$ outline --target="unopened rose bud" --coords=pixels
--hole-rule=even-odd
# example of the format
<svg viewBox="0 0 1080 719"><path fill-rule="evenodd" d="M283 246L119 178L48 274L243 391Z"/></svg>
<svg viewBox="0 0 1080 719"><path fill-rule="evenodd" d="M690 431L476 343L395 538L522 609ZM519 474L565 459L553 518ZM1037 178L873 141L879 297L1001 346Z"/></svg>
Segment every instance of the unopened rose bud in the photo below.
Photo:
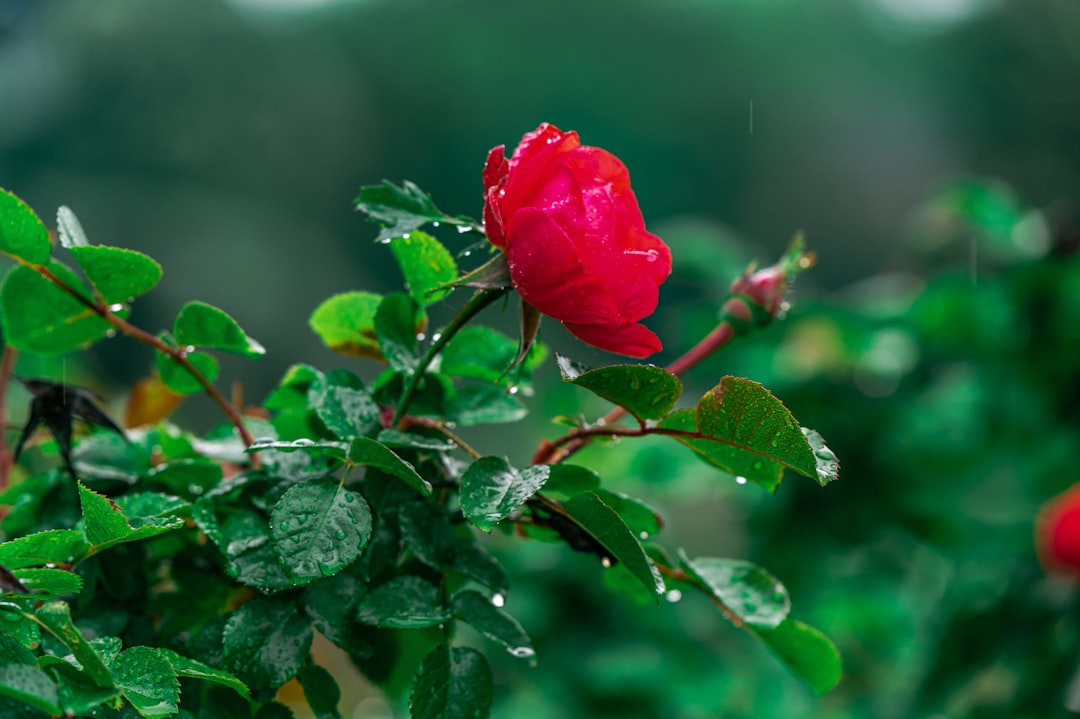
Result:
<svg viewBox="0 0 1080 719"><path fill-rule="evenodd" d="M748 271L735 280L730 287L731 296L724 305L723 311L729 321L739 330L744 331L768 325L780 312L788 282L788 271L782 267L775 265L756 271Z"/></svg>

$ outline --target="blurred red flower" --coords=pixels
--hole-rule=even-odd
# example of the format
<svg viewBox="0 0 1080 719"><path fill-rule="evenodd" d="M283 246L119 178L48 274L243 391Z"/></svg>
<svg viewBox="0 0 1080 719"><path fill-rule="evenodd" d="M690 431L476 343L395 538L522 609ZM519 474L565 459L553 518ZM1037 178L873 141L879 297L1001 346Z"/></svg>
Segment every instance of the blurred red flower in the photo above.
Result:
<svg viewBox="0 0 1080 719"><path fill-rule="evenodd" d="M1040 559L1047 570L1054 573L1071 574L1080 577L1080 483L1052 499L1045 504L1036 523L1036 545Z"/></svg>
<svg viewBox="0 0 1080 719"><path fill-rule="evenodd" d="M508 161L502 145L490 150L483 174L485 189L484 224L489 241L506 252L512 282L522 299L538 311L557 320L579 339L603 350L634 357L646 357L662 349L659 338L638 321L652 314L658 304L658 288L671 272L671 254L665 242L647 231L624 164L607 150L581 145L576 132L564 132L549 124L542 124L536 131L526 134Z"/></svg>

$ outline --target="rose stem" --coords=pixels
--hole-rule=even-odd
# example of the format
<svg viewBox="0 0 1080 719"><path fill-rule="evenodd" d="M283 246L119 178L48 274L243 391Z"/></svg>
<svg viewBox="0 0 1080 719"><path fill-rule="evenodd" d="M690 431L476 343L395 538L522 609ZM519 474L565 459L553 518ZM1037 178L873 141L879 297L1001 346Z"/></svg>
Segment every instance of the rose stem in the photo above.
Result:
<svg viewBox="0 0 1080 719"><path fill-rule="evenodd" d="M675 376L680 377L725 345L735 336L734 328L727 320L723 320L707 335L692 348L664 368ZM581 430L575 430L569 434L553 442L543 441L534 456L531 464L549 464L564 460L586 445L595 434L590 434ZM621 419L627 412L623 407L617 406L595 424L602 425L609 425Z"/></svg>
<svg viewBox="0 0 1080 719"><path fill-rule="evenodd" d="M418 362L397 406L391 426L397 425L404 416L427 369L435 357L458 331L479 312L506 294L510 288L495 289L479 291L464 305L428 348Z"/></svg>

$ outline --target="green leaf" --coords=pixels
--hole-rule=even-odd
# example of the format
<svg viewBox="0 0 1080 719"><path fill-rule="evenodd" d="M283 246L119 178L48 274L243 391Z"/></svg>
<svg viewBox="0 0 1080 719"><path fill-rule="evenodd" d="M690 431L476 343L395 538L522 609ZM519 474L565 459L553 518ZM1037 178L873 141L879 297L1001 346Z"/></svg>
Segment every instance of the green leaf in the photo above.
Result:
<svg viewBox="0 0 1080 719"><path fill-rule="evenodd" d="M61 205L57 211L57 233L61 246L69 250L76 247L83 247L90 244L80 222L74 212L69 207Z"/></svg>
<svg viewBox="0 0 1080 719"><path fill-rule="evenodd" d="M361 622L381 627L394 628L419 628L439 625L449 620L450 612L443 604L437 587L422 578L414 576L401 576L393 579L370 592L359 604L357 610L357 619Z"/></svg>
<svg viewBox="0 0 1080 719"><path fill-rule="evenodd" d="M240 354L250 357L258 357L265 354L265 350L259 343L247 336L236 321L221 309L203 302L194 301L186 304L181 308L174 322L173 335L178 345L184 346L207 347Z"/></svg>
<svg viewBox="0 0 1080 719"><path fill-rule="evenodd" d="M493 604L491 599L474 590L464 590L453 596L452 609L456 617L468 623L487 638L501 645L515 658L532 659L536 654L528 635L518 622L512 617Z"/></svg>
<svg viewBox="0 0 1080 719"><path fill-rule="evenodd" d="M509 586L509 581L506 571L497 560L493 557L479 544L474 541L459 541L454 546L449 569L455 572L478 582L497 592L505 592Z"/></svg>
<svg viewBox="0 0 1080 719"><path fill-rule="evenodd" d="M679 442L689 447L705 462L731 475L739 484L749 481L759 485L771 492L779 486L783 472L783 466L775 461L743 450L738 447L706 438L674 437ZM661 428L690 433L697 433L694 409L685 409L672 412L657 425Z"/></svg>
<svg viewBox="0 0 1080 719"><path fill-rule="evenodd" d="M461 389L454 395L447 408L447 418L460 426L472 426L482 424L515 422L526 416L527 410L521 402L498 386L488 385L470 385Z"/></svg>
<svg viewBox="0 0 1080 719"><path fill-rule="evenodd" d="M240 607L228 619L223 634L224 656L227 663L247 684L257 687L277 687L296 676L307 657L313 637L313 631L310 623L293 600L274 597L258 597Z"/></svg>
<svg viewBox="0 0 1080 719"><path fill-rule="evenodd" d="M352 442L349 449L348 458L355 465L375 467L396 477L423 494L430 494L433 490L431 484L417 473L413 465L403 460L391 450L378 442L364 437L357 437Z"/></svg>
<svg viewBox="0 0 1080 719"><path fill-rule="evenodd" d="M430 196L413 183L407 180L399 187L385 179L381 185L367 186L363 187L355 201L357 209L382 226L375 241L386 241L398 237L403 237L430 223L441 222L452 224L468 224L446 215L436 207Z"/></svg>
<svg viewBox="0 0 1080 719"><path fill-rule="evenodd" d="M709 438L760 458L763 465L765 459L787 467L817 480L817 463L813 449L789 410L767 390L758 383L743 378L723 377L721 382L704 396L697 407L695 419L698 430ZM751 470L758 468L751 462Z"/></svg>
<svg viewBox="0 0 1080 719"><path fill-rule="evenodd" d="M772 629L756 628L753 631L789 669L801 678L818 694L824 694L836 686L842 676L842 666L840 654L834 644L821 632L801 622L788 618L777 627Z"/></svg>
<svg viewBox="0 0 1080 719"><path fill-rule="evenodd" d="M484 531L488 531L509 514L517 509L543 486L550 474L550 467L546 465L529 466L521 471L511 467L505 458L490 456L479 459L468 468L462 478L461 487L461 505L466 518L475 526Z"/></svg>
<svg viewBox="0 0 1080 719"><path fill-rule="evenodd" d="M46 568L42 569L20 569L12 572L31 593L58 594L77 593L81 590L83 582L81 577L73 572L61 569Z"/></svg>
<svg viewBox="0 0 1080 719"><path fill-rule="evenodd" d="M458 271L456 263L450 253L443 244L429 234L416 230L403 237L396 237L391 240L390 247L402 270L408 290L417 303L424 306L446 298L450 291L437 289L454 281L457 277Z"/></svg>
<svg viewBox="0 0 1080 719"><path fill-rule="evenodd" d="M366 657L372 654L373 648L361 635L360 627L356 622L355 615L360 601L366 593L366 586L350 572L343 572L332 577L313 582L304 589L303 598L304 609L314 625L325 637L353 657Z"/></svg>
<svg viewBox="0 0 1080 719"><path fill-rule="evenodd" d="M600 477L593 471L582 466L567 464L557 464L553 465L547 465L549 469L549 476L543 487L545 496L550 496L560 499L568 499L574 495L598 489L600 485Z"/></svg>
<svg viewBox="0 0 1080 719"><path fill-rule="evenodd" d="M230 688L242 696L246 697L250 694L248 687L232 674L179 654L169 649L162 648L157 650L162 657L168 662L176 676L200 679Z"/></svg>
<svg viewBox="0 0 1080 719"><path fill-rule="evenodd" d="M391 429L381 430L377 437L377 442L392 448L403 448L442 453L452 451L457 447L452 441L439 437L423 435L412 432L403 432Z"/></svg>
<svg viewBox="0 0 1080 719"><path fill-rule="evenodd" d="M49 259L51 248L47 229L32 209L16 196L0 188L0 252L32 264L45 264Z"/></svg>
<svg viewBox="0 0 1080 719"><path fill-rule="evenodd" d="M134 646L120 653L112 663L111 667L116 684L121 688L123 695L142 716L151 719L171 716L178 711L180 685L171 665L159 650L144 646Z"/></svg>
<svg viewBox="0 0 1080 719"><path fill-rule="evenodd" d="M34 667L37 663L37 656L32 652L15 637L5 631L0 631L0 665L19 664ZM0 620L4 621L6 625L11 618L23 618L23 614L16 615L5 612L0 615Z"/></svg>
<svg viewBox="0 0 1080 719"><path fill-rule="evenodd" d="M337 683L331 674L325 668L308 662L300 671L298 677L314 719L342 719L337 707L341 697L341 693Z"/></svg>
<svg viewBox="0 0 1080 719"><path fill-rule="evenodd" d="M518 352L518 342L491 328L479 326L465 328L456 334L442 351L440 371L451 376L481 380L494 383L509 383L527 379L533 370L542 363L547 353L542 345L534 345L524 363L524 368L520 377L508 371Z"/></svg>
<svg viewBox="0 0 1080 719"><path fill-rule="evenodd" d="M222 552L227 560L226 570L228 574L243 584L261 589L266 592L278 591L292 586L274 551L268 520L265 516L254 510L233 509L222 512L220 519L211 498L206 497L193 506L192 518Z"/></svg>
<svg viewBox="0 0 1080 719"><path fill-rule="evenodd" d="M665 417L673 408L684 390L679 378L663 369L652 365L618 365L589 370L579 373L571 364L559 363L564 381L580 386L599 396L624 408L640 421Z"/></svg>
<svg viewBox="0 0 1080 719"><path fill-rule="evenodd" d="M162 268L158 263L147 255L128 249L96 245L70 247L70 251L77 263L83 270L93 286L107 304L128 302L152 289L161 280Z"/></svg>
<svg viewBox="0 0 1080 719"><path fill-rule="evenodd" d="M439 645L425 656L418 671L413 680L410 692L410 716L414 719L484 719L489 716L493 698L491 669L485 657L477 651L470 648Z"/></svg>
<svg viewBox="0 0 1080 719"><path fill-rule="evenodd" d="M634 534L645 539L660 532L664 526L663 520L655 510L640 499L634 498L625 494L604 489L598 489L594 492L610 507L616 512Z"/></svg>
<svg viewBox="0 0 1080 719"><path fill-rule="evenodd" d="M734 559L700 558L691 560L680 551L681 566L686 572L700 582L709 593L718 600L743 622L752 627L770 629L779 626L786 618L790 609L790 599L784 586L766 571L747 561Z"/></svg>
<svg viewBox="0 0 1080 719"><path fill-rule="evenodd" d="M17 664L11 664L6 666L0 666L0 696L5 696L53 716L62 715L56 684L46 673L36 667Z"/></svg>
<svg viewBox="0 0 1080 719"><path fill-rule="evenodd" d="M372 523L371 512L363 497L342 487L337 480L324 476L295 484L278 500L271 515L271 529L275 550L289 578L297 585L303 585L320 578L334 575L357 558L370 538Z"/></svg>
<svg viewBox="0 0 1080 719"><path fill-rule="evenodd" d="M36 354L51 355L62 354L84 348L106 337L112 330L112 326L82 303L29 267L21 265L10 269L0 286L0 325L7 343L18 349ZM63 283L88 301L92 300L84 284L72 270L55 260L49 260L46 268ZM124 316L127 311L116 313Z"/></svg>
<svg viewBox="0 0 1080 719"><path fill-rule="evenodd" d="M92 491L79 482L78 488L85 525L86 536L92 546L92 551L97 552L117 544L145 539L182 527L184 523L182 519L177 517L136 517L129 519L117 504L108 498Z"/></svg>
<svg viewBox="0 0 1080 719"><path fill-rule="evenodd" d="M332 296L319 305L309 319L309 326L330 349L341 354L364 357L379 360L383 359L379 347L374 324L375 314L382 299L382 295L366 292L349 292Z"/></svg>
<svg viewBox="0 0 1080 719"><path fill-rule="evenodd" d="M391 293L383 298L375 312L374 325L381 353L393 369L404 372L411 371L416 360L417 332L426 325L426 316L420 306L410 296L399 293Z"/></svg>
<svg viewBox="0 0 1080 719"><path fill-rule="evenodd" d="M155 367L163 383L172 391L181 394L195 394L203 391L203 387L196 378L170 356L160 351L155 351ZM219 367L218 360L213 356L204 352L194 351L185 354L186 358L198 372L211 382L215 381L219 373ZM169 344L173 344L164 337L158 336Z"/></svg>
<svg viewBox="0 0 1080 719"><path fill-rule="evenodd" d="M356 386L335 382L335 376L331 375L313 383L310 393L312 397L311 402L318 417L330 432L344 440L367 435L380 424L379 407L366 389L356 379Z"/></svg>
<svg viewBox="0 0 1080 719"><path fill-rule="evenodd" d="M82 667L87 677L98 686L110 688L115 686L112 675L99 654L75 626L72 620L68 604L61 601L53 601L44 604L36 610L37 621L69 650Z"/></svg>
<svg viewBox="0 0 1080 719"><path fill-rule="evenodd" d="M102 687L96 684L85 673L66 661L58 658L53 662L49 663L48 670L57 680L59 687L59 701L67 716L86 716L103 704L112 702L120 696L120 689L114 685ZM43 659L43 665L48 658L46 655Z"/></svg>
<svg viewBox="0 0 1080 719"><path fill-rule="evenodd" d="M290 708L277 702L270 702L263 705L256 711L254 719L295 719L295 715ZM231 715L228 719L232 719Z"/></svg>
<svg viewBox="0 0 1080 719"><path fill-rule="evenodd" d="M586 492L573 497L564 504L568 514L610 552L613 557L624 565L652 595L658 598L665 590L664 582L643 549L639 541L615 511L593 492Z"/></svg>
<svg viewBox="0 0 1080 719"><path fill-rule="evenodd" d="M89 550L89 544L83 531L68 529L56 529L31 534L0 544L0 565L12 570L46 564L63 565L69 564Z"/></svg>
<svg viewBox="0 0 1080 719"><path fill-rule="evenodd" d="M205 458L189 458L169 461L153 466L147 474L147 481L166 487L171 491L192 496L197 496L218 485L224 479L222 466Z"/></svg>

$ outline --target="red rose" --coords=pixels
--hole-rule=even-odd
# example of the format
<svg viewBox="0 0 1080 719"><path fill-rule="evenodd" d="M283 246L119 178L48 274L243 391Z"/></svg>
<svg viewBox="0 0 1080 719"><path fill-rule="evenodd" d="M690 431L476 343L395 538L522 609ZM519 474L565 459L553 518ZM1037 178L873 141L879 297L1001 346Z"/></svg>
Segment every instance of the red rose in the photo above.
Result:
<svg viewBox="0 0 1080 719"><path fill-rule="evenodd" d="M1069 490L1049 501L1042 510L1036 524L1036 545L1041 561L1048 571L1080 576L1080 485L1075 485Z"/></svg>
<svg viewBox="0 0 1080 719"><path fill-rule="evenodd" d="M508 162L502 145L491 150L483 173L485 189L485 227L489 240L506 254L513 284L523 300L544 314L560 321L576 337L602 350L642 358L661 350L659 337L638 322L656 310L659 286L671 272L670 250L661 239L645 230L643 217L630 184L628 170L614 155L600 148L581 145L576 132L565 132L546 123L524 137Z"/></svg>

